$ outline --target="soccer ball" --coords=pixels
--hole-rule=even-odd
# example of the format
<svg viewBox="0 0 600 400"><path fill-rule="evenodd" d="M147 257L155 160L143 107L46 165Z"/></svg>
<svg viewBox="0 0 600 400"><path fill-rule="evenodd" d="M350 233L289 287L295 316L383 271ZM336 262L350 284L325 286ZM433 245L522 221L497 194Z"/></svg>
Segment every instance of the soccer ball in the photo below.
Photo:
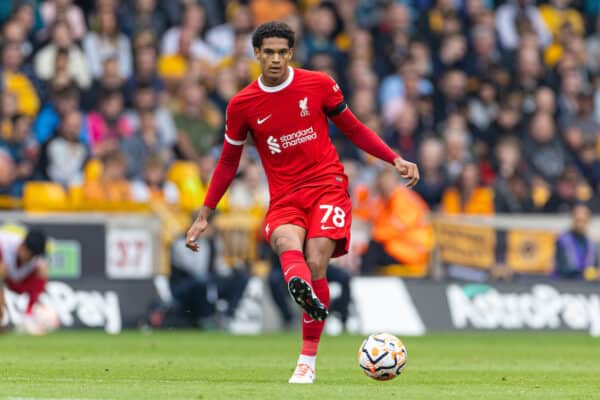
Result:
<svg viewBox="0 0 600 400"><path fill-rule="evenodd" d="M407 352L403 342L393 335L388 333L373 334L366 338L362 343L358 353L358 357L359 365L365 374L374 379L379 380L389 380L394 378L400 374L405 366L407 361Z"/></svg>
<svg viewBox="0 0 600 400"><path fill-rule="evenodd" d="M38 304L34 309L33 316L39 330L43 333L49 333L59 328L60 324L60 320L58 315L56 311L52 308L46 305Z"/></svg>

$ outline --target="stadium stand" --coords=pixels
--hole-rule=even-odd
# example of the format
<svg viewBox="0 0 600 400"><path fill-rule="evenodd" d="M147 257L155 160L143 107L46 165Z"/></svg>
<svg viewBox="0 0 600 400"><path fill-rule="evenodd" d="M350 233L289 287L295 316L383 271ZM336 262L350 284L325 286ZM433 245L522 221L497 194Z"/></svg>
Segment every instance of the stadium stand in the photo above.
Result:
<svg viewBox="0 0 600 400"><path fill-rule="evenodd" d="M422 179L415 189L432 214L565 214L584 201L594 214L600 212L600 18L596 0L405 0L399 1L321 0L138 1L6 0L0 6L2 57L0 61L0 208L42 212L68 211L155 212L169 225L164 245L183 231L185 218L200 206L219 153L228 100L258 75L249 37L257 24L277 17L289 23L298 34L294 65L330 73L339 83L354 113L395 149L422 168ZM264 198L265 181L253 146L246 146L237 179L218 209L223 213L215 222L225 236L227 260L253 262L260 258L260 221L269 198ZM367 251L373 219L370 200L385 198L374 182L384 166L357 150L332 126L331 135L350 176L358 232L347 265ZM386 273L420 277L428 274L427 255L387 269ZM425 247L437 237L436 229ZM375 228L382 229L381 217Z"/></svg>

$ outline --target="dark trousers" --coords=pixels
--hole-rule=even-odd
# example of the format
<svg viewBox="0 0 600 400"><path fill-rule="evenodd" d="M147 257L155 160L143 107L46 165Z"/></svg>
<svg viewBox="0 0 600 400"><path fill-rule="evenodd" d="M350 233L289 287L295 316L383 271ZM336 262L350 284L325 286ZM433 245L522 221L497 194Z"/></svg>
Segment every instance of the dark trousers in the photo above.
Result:
<svg viewBox="0 0 600 400"><path fill-rule="evenodd" d="M207 279L188 278L180 279L171 282L171 290L174 297L183 311L195 319L208 317L214 314L216 301L220 299L227 301L228 306L226 312L227 317L233 317L236 309L242 297L249 278L247 273L240 271L235 271L229 276L224 277L218 276L212 276Z"/></svg>
<svg viewBox="0 0 600 400"><path fill-rule="evenodd" d="M385 266L399 263L400 262L385 252L383 245L378 242L371 240L365 253L362 259L362 263L361 272L364 275L372 275L376 274L378 268Z"/></svg>

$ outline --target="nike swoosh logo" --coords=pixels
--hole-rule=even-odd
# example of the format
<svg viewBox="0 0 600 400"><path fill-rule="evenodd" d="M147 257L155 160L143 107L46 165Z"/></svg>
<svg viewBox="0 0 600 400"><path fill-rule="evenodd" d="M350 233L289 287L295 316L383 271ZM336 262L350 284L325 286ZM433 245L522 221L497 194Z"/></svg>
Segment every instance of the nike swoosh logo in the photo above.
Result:
<svg viewBox="0 0 600 400"><path fill-rule="evenodd" d="M273 114L269 114L269 115L261 119L257 119L257 123L260 125L262 124L269 119L272 115Z"/></svg>
<svg viewBox="0 0 600 400"><path fill-rule="evenodd" d="M325 230L336 229L336 227L328 226L330 227L322 225L321 228L321 230Z"/></svg>
<svg viewBox="0 0 600 400"><path fill-rule="evenodd" d="M287 275L290 271L291 270L295 267L293 266L289 268L285 271L284 272L284 276L288 276Z"/></svg>
<svg viewBox="0 0 600 400"><path fill-rule="evenodd" d="M312 319L311 320L303 319L303 322L308 324L314 322L316 321Z"/></svg>

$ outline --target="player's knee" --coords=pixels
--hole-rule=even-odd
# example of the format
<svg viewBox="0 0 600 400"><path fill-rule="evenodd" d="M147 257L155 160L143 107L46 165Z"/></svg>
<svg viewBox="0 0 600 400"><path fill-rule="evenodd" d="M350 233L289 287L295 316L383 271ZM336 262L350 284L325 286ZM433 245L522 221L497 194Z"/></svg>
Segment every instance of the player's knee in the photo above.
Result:
<svg viewBox="0 0 600 400"><path fill-rule="evenodd" d="M279 235L272 240L272 245L275 252L280 255L282 252L298 248L298 246L295 239L288 235L283 234Z"/></svg>
<svg viewBox="0 0 600 400"><path fill-rule="evenodd" d="M317 279L321 279L326 277L327 263L328 260L322 260L320 256L307 257L307 263L311 272L311 277L313 280Z"/></svg>

